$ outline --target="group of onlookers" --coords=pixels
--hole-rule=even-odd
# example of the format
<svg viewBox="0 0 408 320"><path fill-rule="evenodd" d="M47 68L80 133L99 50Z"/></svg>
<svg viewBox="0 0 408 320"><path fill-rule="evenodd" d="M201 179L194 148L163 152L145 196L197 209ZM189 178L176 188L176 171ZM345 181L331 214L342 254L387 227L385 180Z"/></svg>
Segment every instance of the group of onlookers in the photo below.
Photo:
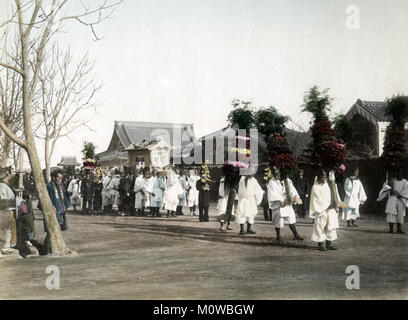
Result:
<svg viewBox="0 0 408 320"><path fill-rule="evenodd" d="M210 197L208 184L201 185L200 178L196 170L185 170L170 168L164 170L145 168L137 170L136 174L131 174L129 170L115 168L117 169L108 170L96 179L91 171L87 171L83 174L77 174L66 179L65 186L66 193L74 212L80 209L83 214L98 214L110 212L116 212L120 215L144 216L150 214L154 217L161 216L160 210L164 209L167 213L167 217L172 217L183 214L183 207L188 206L190 215L200 215L200 221L208 221L208 210Z"/></svg>

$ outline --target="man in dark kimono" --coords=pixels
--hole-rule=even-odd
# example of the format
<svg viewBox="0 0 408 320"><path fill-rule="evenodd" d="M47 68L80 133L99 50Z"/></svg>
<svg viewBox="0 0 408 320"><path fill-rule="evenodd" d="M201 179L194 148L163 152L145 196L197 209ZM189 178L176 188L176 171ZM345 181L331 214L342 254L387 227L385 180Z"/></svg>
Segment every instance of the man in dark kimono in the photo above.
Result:
<svg viewBox="0 0 408 320"><path fill-rule="evenodd" d="M132 188L132 179L130 178L130 174L126 172L122 172L124 173L121 173L121 178L119 182L119 186L118 188L120 197L119 212L122 215L130 214L131 210L131 204L130 191Z"/></svg>
<svg viewBox="0 0 408 320"><path fill-rule="evenodd" d="M302 204L298 204L297 206L298 210L298 215L300 218L304 218L309 215L308 214L308 204L310 188L309 184L307 180L304 176L304 171L300 169L299 173L299 177L296 184L296 189L302 201Z"/></svg>
<svg viewBox="0 0 408 320"><path fill-rule="evenodd" d="M134 174L130 174L129 177L129 178L131 182L131 187L129 191L130 212L131 217L132 216L136 216L135 201L136 195L133 187L135 184L136 177Z"/></svg>
<svg viewBox="0 0 408 320"><path fill-rule="evenodd" d="M94 182L94 190L93 205L93 209L97 214L101 214L102 212L102 193L103 185L101 180L100 179L96 179Z"/></svg>
<svg viewBox="0 0 408 320"><path fill-rule="evenodd" d="M63 172L60 170L55 170L51 175L52 180L47 185L47 189L52 203L55 209L58 222L62 231L68 230L67 229L66 211L71 205L71 204L67 196L62 184Z"/></svg>
<svg viewBox="0 0 408 320"><path fill-rule="evenodd" d="M208 211L209 213L210 195L210 182L205 180L206 179L201 179L196 182L196 187L199 192L199 221L202 222L208 222L209 220Z"/></svg>
<svg viewBox="0 0 408 320"><path fill-rule="evenodd" d="M82 213L85 214L91 214L92 212L92 201L94 193L94 183L93 179L89 170L86 170L85 175L86 176L82 179L81 186L81 193L83 201L82 204Z"/></svg>

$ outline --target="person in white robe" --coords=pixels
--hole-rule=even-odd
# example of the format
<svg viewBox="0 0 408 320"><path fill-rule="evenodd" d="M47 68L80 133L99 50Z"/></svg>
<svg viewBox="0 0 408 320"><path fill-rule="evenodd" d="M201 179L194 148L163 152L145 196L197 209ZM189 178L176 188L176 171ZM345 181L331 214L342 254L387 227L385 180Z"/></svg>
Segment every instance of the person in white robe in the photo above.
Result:
<svg viewBox="0 0 408 320"><path fill-rule="evenodd" d="M348 228L352 226L358 227L355 221L360 215L359 210L359 206L365 203L367 197L363 186L359 178L359 169L356 167L353 171L353 175L345 180L344 187L345 192L345 196L344 201L347 206L342 212L342 218L347 221Z"/></svg>
<svg viewBox="0 0 408 320"><path fill-rule="evenodd" d="M172 217L176 217L175 211L176 212L179 201L179 197L183 192L183 190L178 179L176 174L172 168L170 168L167 173L167 180L166 184L167 188L165 194L165 199L164 197L165 205L165 210L167 210L167 216L169 219L172 215Z"/></svg>
<svg viewBox="0 0 408 320"><path fill-rule="evenodd" d="M112 179L112 175L111 171L108 171L102 180L102 184L103 186L101 194L102 196L102 208L104 211L105 207L109 206L113 204L113 202L110 196L109 189L110 191L110 186Z"/></svg>
<svg viewBox="0 0 408 320"><path fill-rule="evenodd" d="M119 187L121 177L120 174L120 170L116 168L115 170L114 168L114 173L111 181L109 185L108 190L109 195L112 200L112 209L116 211L118 210L120 198Z"/></svg>
<svg viewBox="0 0 408 320"><path fill-rule="evenodd" d="M401 234L405 234L405 233L402 227L404 222L404 218L406 214L406 209L408 206L408 181L402 177L402 169L397 172L399 173L394 173L390 180L391 182L386 181L380 191L377 201L380 201L388 197L386 205L385 213L388 215L386 220L389 225L389 233L394 233L394 225L397 224L397 233Z"/></svg>
<svg viewBox="0 0 408 320"><path fill-rule="evenodd" d="M67 191L68 192L71 194L70 200L74 210L74 213L76 213L76 208L77 206L81 206L81 196L80 192L81 188L81 181L78 176L75 176L70 182L68 186Z"/></svg>
<svg viewBox="0 0 408 320"><path fill-rule="evenodd" d="M312 188L310 201L309 216L314 219L313 230L311 240L318 243L319 250L323 251L332 250L337 250L337 248L332 245L332 242L337 239L337 229L339 228L338 213L338 207L340 204L340 198L337 187L335 184L335 177L333 172L331 171L329 175L330 182L327 179L327 175L325 171L321 170L318 175ZM329 185L331 182L331 188Z"/></svg>
<svg viewBox="0 0 408 320"><path fill-rule="evenodd" d="M165 179L155 171L153 171L152 175L153 176L148 179L148 184L147 189L150 195L150 205L152 216L155 217L155 216L159 217L161 216L160 211L160 207L162 206L163 198L165 187Z"/></svg>
<svg viewBox="0 0 408 320"><path fill-rule="evenodd" d="M182 170L177 170L177 175L178 179L183 191L181 195L179 195L179 202L176 211L176 215L184 215L183 212L183 206L187 205L187 191L188 187L187 182L187 178L184 171Z"/></svg>
<svg viewBox="0 0 408 320"><path fill-rule="evenodd" d="M197 215L196 210L199 200L199 192L196 187L197 181L201 179L200 178L197 174L196 170L190 170L190 176L188 177L187 184L187 189L188 193L187 198L187 203L190 210L190 216L194 216Z"/></svg>
<svg viewBox="0 0 408 320"><path fill-rule="evenodd" d="M236 220L240 225L240 235L244 235L247 233L252 234L257 233L251 228L254 223L254 219L258 212L258 207L262 201L264 191L262 189L256 179L253 175L255 174L254 169L249 169L247 175L241 177L238 188L238 203L236 211ZM245 223L247 223L247 230L245 233Z"/></svg>
<svg viewBox="0 0 408 320"><path fill-rule="evenodd" d="M297 203L301 203L300 197L290 178L286 178L286 182L290 192L286 192L285 180L281 180L281 175L279 169L274 168L273 173L273 178L269 180L267 187L269 208L272 210L272 222L275 226L277 241L281 241L281 229L287 224L291 230L294 236L293 240L304 240L298 233L296 227L296 216L292 204Z"/></svg>
<svg viewBox="0 0 408 320"><path fill-rule="evenodd" d="M232 186L227 186L226 179L223 175L220 180L219 191L219 199L217 205L218 215L217 219L220 223L220 231L225 232L228 230L233 230L230 226L231 222L235 222L235 203L234 205L235 200L239 200L237 190L236 192L236 187ZM228 198L231 196L233 198ZM228 205L229 200L230 204Z"/></svg>
<svg viewBox="0 0 408 320"><path fill-rule="evenodd" d="M145 209L150 206L150 194L148 188L148 174L146 170L142 170L144 171L140 171L138 176L135 181L134 189L135 195L135 208L137 211L137 215L140 216L145 216Z"/></svg>

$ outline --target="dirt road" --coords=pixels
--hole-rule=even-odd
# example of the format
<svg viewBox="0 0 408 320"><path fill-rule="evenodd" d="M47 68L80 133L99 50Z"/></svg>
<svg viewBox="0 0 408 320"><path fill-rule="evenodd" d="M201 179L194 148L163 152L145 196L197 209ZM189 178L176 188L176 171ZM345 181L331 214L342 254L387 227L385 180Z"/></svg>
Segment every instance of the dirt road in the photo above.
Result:
<svg viewBox="0 0 408 320"><path fill-rule="evenodd" d="M361 219L359 228L347 228L343 221L338 232L337 251L319 252L310 238L312 227L310 218L298 221L298 232L306 238L304 242L293 241L289 228L285 227L282 233L285 242L280 244L275 241L274 229L270 222L264 222L262 212L258 214L255 226L256 234L243 236L238 235L239 225L233 225L234 230L226 234L220 233L213 207L210 211L211 222L199 223L197 217L183 216L171 219L166 218L68 215L70 230L63 233L68 246L79 253L79 257L65 258L44 257L33 259L14 260L0 259L0 299L396 299L408 299L408 235L387 234L386 222L374 219ZM345 284L347 276L345 272L348 265L357 265L360 271L360 290L347 290ZM51 265L58 266L60 271L60 290L48 290L45 285L47 277L46 268ZM42 240L42 221L36 220L37 237Z"/></svg>

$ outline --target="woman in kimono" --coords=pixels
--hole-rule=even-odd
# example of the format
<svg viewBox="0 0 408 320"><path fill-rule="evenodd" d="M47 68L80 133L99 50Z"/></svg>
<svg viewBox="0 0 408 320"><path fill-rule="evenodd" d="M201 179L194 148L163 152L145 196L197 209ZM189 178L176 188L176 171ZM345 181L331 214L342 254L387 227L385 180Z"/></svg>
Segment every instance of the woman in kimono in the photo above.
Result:
<svg viewBox="0 0 408 320"><path fill-rule="evenodd" d="M342 218L347 221L347 226L351 227L352 224L354 227L358 227L354 221L360 216L359 211L359 206L363 204L367 199L366 193L360 180L359 179L359 169L356 167L353 171L353 175L346 179L344 184L345 196L344 201L348 208L343 209Z"/></svg>
<svg viewBox="0 0 408 320"><path fill-rule="evenodd" d="M150 204L151 212L153 217L159 217L161 216L160 212L160 208L162 204L163 200L163 196L165 188L165 181L163 177L158 177L157 171L153 171L152 176L148 181L148 188L147 188L150 194Z"/></svg>
<svg viewBox="0 0 408 320"><path fill-rule="evenodd" d="M312 188L310 202L309 216L314 219L313 232L311 240L317 242L320 251L337 250L332 244L333 241L337 239L337 234L336 229L339 229L338 213L338 209L340 202L340 198L337 187L335 183L335 177L333 172L331 171L329 175L329 181L327 181L327 175L325 171L321 170L318 175Z"/></svg>
<svg viewBox="0 0 408 320"><path fill-rule="evenodd" d="M0 223L2 239L4 242L3 247L0 254L10 254L19 252L13 248L17 245L17 239L16 222L14 213L16 209L16 205L19 206L21 202L21 199L17 198L14 192L10 187L9 182L12 176L11 168L10 167L0 169Z"/></svg>
<svg viewBox="0 0 408 320"><path fill-rule="evenodd" d="M167 218L174 217L176 217L175 211L176 212L179 201L179 195L183 193L183 190L178 179L176 174L172 168L170 168L167 173L167 175L166 190L164 199L165 205L165 210L167 210Z"/></svg>
<svg viewBox="0 0 408 320"><path fill-rule="evenodd" d="M269 206L272 211L272 221L275 226L277 241L281 241L280 231L287 223L294 236L293 240L304 240L297 232L296 225L296 216L292 204L297 203L301 203L300 197L292 182L288 177L286 180L281 181L280 169L274 168L272 179L269 180L267 188L268 192L268 198Z"/></svg>
<svg viewBox="0 0 408 320"><path fill-rule="evenodd" d="M389 233L394 233L394 224L397 224L397 234L405 234L402 227L404 222L404 218L406 213L406 209L408 206L408 181L402 178L402 168L398 172L394 173L390 183L387 180L384 184L376 201L380 201L387 197L388 197L385 213L387 214L387 220L386 220L389 225Z"/></svg>
<svg viewBox="0 0 408 320"><path fill-rule="evenodd" d="M197 189L196 185L198 180L201 178L197 175L196 170L191 170L187 181L188 185L188 194L187 198L188 206L190 210L190 216L193 215L197 215L196 212L196 208L198 205L199 196L199 192Z"/></svg>
<svg viewBox="0 0 408 320"><path fill-rule="evenodd" d="M264 191L262 189L257 181L253 176L255 172L254 168L250 168L245 176L242 176L239 183L238 192L238 199L239 197L236 213L236 219L240 226L240 235L244 235L247 233L252 234L257 233L251 228L254 223L254 219L258 212L258 207L262 201ZM247 230L245 233L245 222L247 225Z"/></svg>

